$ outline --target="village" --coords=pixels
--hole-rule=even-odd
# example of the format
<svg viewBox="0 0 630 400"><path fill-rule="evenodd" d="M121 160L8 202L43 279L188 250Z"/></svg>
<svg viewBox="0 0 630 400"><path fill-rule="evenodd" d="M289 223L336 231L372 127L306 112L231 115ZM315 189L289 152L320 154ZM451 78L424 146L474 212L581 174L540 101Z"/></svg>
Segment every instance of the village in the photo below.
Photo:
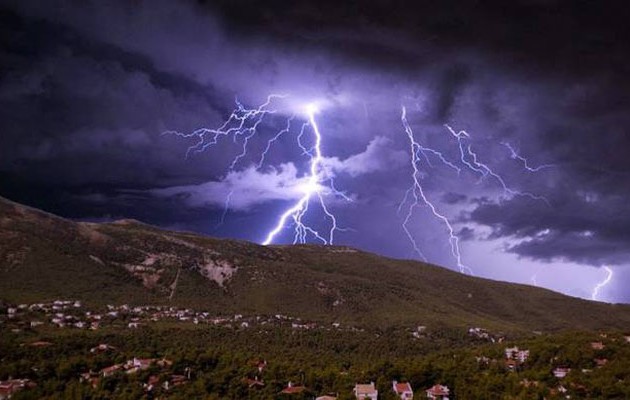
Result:
<svg viewBox="0 0 630 400"><path fill-rule="evenodd" d="M188 383L191 379L191 369L187 367L184 374L167 373L173 362L165 358L152 358L146 359L134 357L123 363L113 364L98 371L88 371L81 373L78 379L82 382L96 388L102 379L118 374L134 374L140 371L151 369L155 374L150 375L143 385L144 390L149 393L159 389L162 392L168 392L174 388ZM394 379L391 383L391 388L398 398L405 400L416 398L423 398L435 400L449 400L450 390L448 386L437 383L432 387L421 389L421 396L416 393L409 382L399 382ZM504 360L497 360L482 356L475 358L478 363L486 366L491 363L502 362L508 371L518 371L527 367L527 362L530 355L529 350L516 347L505 347ZM12 394L36 386L36 383L26 379L9 379L0 382L0 400L11 398ZM252 377L243 377L243 383L251 390L256 390L265 386L265 381L259 378L268 366L267 361L263 360L252 361ZM373 381L368 383L357 383L351 392L357 400L378 400L379 393ZM290 395L302 394L310 390L302 384L295 384L289 381L286 386L279 394ZM116 348L105 343L100 343L89 350L93 355L117 352ZM556 366L551 373L561 381L573 370L568 366ZM567 392L567 388L560 383L551 393L561 395ZM337 394L325 394L315 398L317 400L337 400ZM604 342L597 341L590 344L593 350L605 350ZM598 358L594 360L598 368L605 366L608 360L604 358ZM522 380L521 384L526 387L539 385L538 381ZM32 346L49 346L53 343L33 342ZM625 340L630 344L630 336L626 336ZM63 306L71 306L75 308L75 304L64 304ZM582 370L584 374L590 370ZM569 399L568 394L565 398Z"/></svg>
<svg viewBox="0 0 630 400"><path fill-rule="evenodd" d="M136 330L149 324L165 321L198 325L202 324L239 329L268 326L276 326L294 330L330 330L364 332L356 327L345 327L338 323L324 325L284 315L262 316L251 316L235 315L218 317L206 312L167 306L150 306L108 305L101 311L89 310L79 300L56 300L44 303L8 305L0 315L0 328L9 329L15 334L45 328L56 329L97 330L112 327L128 330ZM116 362L99 369L82 371L76 378L79 382L96 389L104 379L117 376L129 376L143 372L150 373L141 383L143 391L148 395L152 393L166 394L194 380L194 370L190 366L175 371L171 360L166 357L143 358L130 353L125 362ZM513 345L504 347L503 356L499 358L481 354L474 357L480 371L495 365L509 374L527 371L532 354L529 349ZM440 400L448 400L452 390L442 382L436 382L430 387L413 388L409 381L391 380L391 391L400 399L422 398ZM563 382L568 375L575 373L576 367L556 358L549 359L550 373L557 383L550 392L558 398L570 398L569 389L576 389L576 384L572 382L568 385ZM607 340L618 341L602 333L598 339L587 344L593 353L592 368L578 368L579 374L590 374L594 369L603 368L610 362L606 356ZM250 362L251 372L242 378L242 385L252 392L266 387L265 370L270 367L266 360L258 359ZM38 383L24 377L2 377L0 384L0 400L11 398L15 393L36 387ZM323 393L318 396L305 384L286 381L285 387L277 395L312 395L315 400L332 400L337 398L338 393ZM357 382L352 390L352 396L357 399L377 400L380 394L374 382ZM467 333L471 339L496 344L506 341L505 336L494 334L480 327L470 327ZM88 350L91 356L123 355L116 346L105 343L96 343ZM43 348L54 346L54 342L43 340L25 341L20 346ZM418 326L411 330L411 340L426 338L426 326ZM539 386L542 382L532 379L522 379L519 384L526 388ZM625 335L621 340L630 345L630 336Z"/></svg>
<svg viewBox="0 0 630 400"><path fill-rule="evenodd" d="M163 372L168 370L174 363L166 358L154 358L144 359L135 357L123 363L115 364L104 368L97 372L89 371L80 374L78 378L82 382L96 388L102 379L119 374L132 374L151 369L155 374L150 375L142 385L146 393L150 393L156 390L163 392L168 392L174 388L188 383L191 379L191 369L187 368L184 374L166 374L167 378L165 380ZM0 382L0 400L9 399L16 393L23 390L35 387L36 383L28 379L10 379ZM262 374L268 366L267 361L259 360L252 363L254 378L244 377L242 383L252 390L260 389L265 386L265 382L258 378L258 374ZM369 383L357 383L351 391L357 400L378 400L378 391L373 381ZM425 390L423 398L437 400L448 400L450 391L448 386L437 384ZM398 382L394 380L392 384L392 390L400 399L409 400L414 398L414 392L410 383L406 382ZM302 384L295 384L289 381L284 389L279 392L280 395L298 395L310 390ZM102 343L90 349L91 355L116 352L116 348L107 344ZM314 398L317 400L337 400L337 394L326 394ZM43 346L40 342L37 346Z"/></svg>
<svg viewBox="0 0 630 400"><path fill-rule="evenodd" d="M60 328L98 330L107 326L124 327L131 329L139 328L152 323L162 322L191 323L196 325L205 324L230 328L248 328L256 326L287 326L293 329L317 329L359 331L361 329L351 326L343 326L338 321L325 326L314 322L306 322L302 319L280 314L269 316L245 316L238 314L227 316L217 316L205 311L196 311L189 308L181 308L170 306L151 305L131 306L126 304L120 305L107 305L105 309L97 311L87 309L80 300L55 300L47 303L19 304L6 306L6 313L0 313L0 324L11 324L13 331L18 334L21 330L43 326L50 326Z"/></svg>

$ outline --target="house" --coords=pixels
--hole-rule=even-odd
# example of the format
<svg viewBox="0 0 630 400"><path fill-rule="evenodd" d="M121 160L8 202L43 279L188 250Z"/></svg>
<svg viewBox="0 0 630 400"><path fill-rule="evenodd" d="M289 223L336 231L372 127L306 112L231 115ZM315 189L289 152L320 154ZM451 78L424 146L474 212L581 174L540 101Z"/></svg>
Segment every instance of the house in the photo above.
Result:
<svg viewBox="0 0 630 400"><path fill-rule="evenodd" d="M172 374L170 378L170 383L171 381L172 386L179 386L185 384L187 381L187 379L185 375Z"/></svg>
<svg viewBox="0 0 630 400"><path fill-rule="evenodd" d="M154 359L143 359L135 358L135 356L132 360L128 360L126 364L129 367L133 367L141 369L146 369L150 367L155 361Z"/></svg>
<svg viewBox="0 0 630 400"><path fill-rule="evenodd" d="M359 400L369 399L372 400L377 400L378 396L378 392L375 387L374 382L369 383L371 384L355 384L355 388L353 390L355 397Z"/></svg>
<svg viewBox="0 0 630 400"><path fill-rule="evenodd" d="M92 387L95 388L97 387L100 380L98 374L91 371L88 372L80 374L80 382L89 382Z"/></svg>
<svg viewBox="0 0 630 400"><path fill-rule="evenodd" d="M514 347L510 348L506 348L505 351L506 359L514 359L521 363L524 363L528 358L530 353L529 350L521 350L517 347Z"/></svg>
<svg viewBox="0 0 630 400"><path fill-rule="evenodd" d="M128 373L134 373L140 370L147 370L150 366L154 364L158 366L163 368L171 366L173 362L170 360L164 358L162 359L153 359L155 358L147 359L142 359L134 358L126 362L125 367Z"/></svg>
<svg viewBox="0 0 630 400"><path fill-rule="evenodd" d="M520 363L524 363L528 358L530 353L529 350L519 350L516 354L516 358Z"/></svg>
<svg viewBox="0 0 630 400"><path fill-rule="evenodd" d="M415 330L412 332L412 336L415 338L421 338L425 332L426 330L426 326L417 326Z"/></svg>
<svg viewBox="0 0 630 400"><path fill-rule="evenodd" d="M486 330L482 328L478 327L470 327L468 331L469 335L475 337L479 339L492 340L494 343L494 340Z"/></svg>
<svg viewBox="0 0 630 400"><path fill-rule="evenodd" d="M505 358L507 359L511 359L515 358L515 354L519 351L519 348L517 347L509 347L505 349Z"/></svg>
<svg viewBox="0 0 630 400"><path fill-rule="evenodd" d="M601 341L599 342L591 342L591 345L592 349L597 350L602 350L606 347L605 346Z"/></svg>
<svg viewBox="0 0 630 400"><path fill-rule="evenodd" d="M22 390L26 388L31 388L37 385L28 379L10 379L5 381L0 381L0 400L9 399L17 392Z"/></svg>
<svg viewBox="0 0 630 400"><path fill-rule="evenodd" d="M90 353L102 353L104 352L116 350L115 347L111 346L107 344L99 344L99 345L90 349Z"/></svg>
<svg viewBox="0 0 630 400"><path fill-rule="evenodd" d="M432 387L426 390L427 399L438 400L449 400L449 397L450 391L448 387L443 385L437 384Z"/></svg>
<svg viewBox="0 0 630 400"><path fill-rule="evenodd" d="M408 382L402 383L400 383L394 380L392 383L394 392L395 392L398 397L405 400L412 399L413 399L413 391L410 384Z"/></svg>
<svg viewBox="0 0 630 400"><path fill-rule="evenodd" d="M106 377L110 376L123 369L123 365L121 364L114 364L114 365L107 367L103 368L100 372L103 377Z"/></svg>
<svg viewBox="0 0 630 400"><path fill-rule="evenodd" d="M295 385L290 381L289 380L287 387L286 387L279 393L286 394L296 394L304 392L306 388L304 386L300 385Z"/></svg>
<svg viewBox="0 0 630 400"><path fill-rule="evenodd" d="M570 368L564 367L558 367L553 370L553 375L557 378L564 378L571 370Z"/></svg>

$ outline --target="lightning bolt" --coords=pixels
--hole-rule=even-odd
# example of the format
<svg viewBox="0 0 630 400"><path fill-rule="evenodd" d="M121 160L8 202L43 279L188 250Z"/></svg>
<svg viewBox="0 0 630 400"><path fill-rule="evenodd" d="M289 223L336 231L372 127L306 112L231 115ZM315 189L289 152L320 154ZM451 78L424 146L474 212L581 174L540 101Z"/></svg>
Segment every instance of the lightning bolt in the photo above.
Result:
<svg viewBox="0 0 630 400"><path fill-rule="evenodd" d="M430 166L430 162L427 153L434 155L442 162L446 165L454 169L459 173L460 169L447 161L440 152L433 150L429 151L424 147L415 139L413 131L407 120L405 106L402 106L401 119L405 131L409 140L411 159L411 165L413 170L412 177L412 185L407 191L399 209L411 196L410 205L407 210L402 226L415 251L426 261L426 258L419 248L415 239L409 230L408 225L413 215L413 210L421 204L427 206L434 216L443 223L447 230L452 254L461 273L468 273L473 275L473 271L462 262L461 252L459 246L459 238L455 233L453 226L447 217L438 211L435 205L428 199L420 182L421 178L421 173L419 169L420 159L421 154Z"/></svg>
<svg viewBox="0 0 630 400"><path fill-rule="evenodd" d="M604 267L605 271L606 269L607 274L606 278L602 281L596 284L596 285L591 294L591 299L595 301L598 301L598 295L602 288L609 284L613 277L613 271L612 269L608 267Z"/></svg>
<svg viewBox="0 0 630 400"><path fill-rule="evenodd" d="M510 152L510 156L512 159L519 160L523 165L526 170L530 172L537 172L546 168L551 168L555 166L552 164L543 164L539 166L535 167L530 166L528 161L525 157L521 156L518 152L510 143L506 142L500 143L505 146Z"/></svg>
<svg viewBox="0 0 630 400"><path fill-rule="evenodd" d="M542 264L541 266L537 268L536 272L530 277L530 280L534 286L538 286L538 281L537 283L538 275L543 269L544 267Z"/></svg>
<svg viewBox="0 0 630 400"><path fill-rule="evenodd" d="M226 217L229 211L230 207L231 198L233 194L232 190L227 194L226 199L224 205L224 209L219 221L215 227L215 229L218 228L224 224L225 220Z"/></svg>
<svg viewBox="0 0 630 400"><path fill-rule="evenodd" d="M312 148L308 149L302 144L301 139L304 133L306 125L303 125L298 138L298 144L304 154L310 156L310 169L307 183L302 188L304 193L298 202L284 212L280 217L276 225L268 234L266 238L261 244L265 245L271 244L286 224L288 219L292 217L295 228L294 243L305 243L309 233L325 244L332 244L334 240L334 235L336 231L340 230L337 225L337 219L329 210L324 199L325 192L321 184L324 180L322 165L323 159L321 147L322 137L315 116L317 109L313 104L306 107L306 112L308 116L308 123L315 137L315 141ZM330 226L327 237L322 236L318 231L303 223L303 217L308 210L311 198L316 196L320 206L327 218L330 222ZM332 177L327 177L331 185L326 189L330 189L333 193L342 195L346 200L348 197L342 194L335 189Z"/></svg>
<svg viewBox="0 0 630 400"><path fill-rule="evenodd" d="M511 198L515 196L522 196L542 201L549 205L547 199L529 192L518 191L508 186L504 178L487 164L482 161L469 142L471 138L469 133L463 130L457 131L447 124L444 125L448 132L456 139L461 167L454 162L448 160L442 152L422 145L415 137L412 129L407 119L407 110L403 104L401 115L402 124L409 140L410 147L411 163L413 169L412 178L412 186L406 191L402 201L399 205L398 212L400 214L405 205L409 204L402 225L403 230L410 241L415 252L426 261L425 257L409 229L409 225L415 209L421 205L427 206L435 218L443 223L447 230L451 252L461 273L473 274L472 270L463 263L459 245L460 239L457 235L450 220L446 217L426 195L420 181L423 175L419 168L422 158L429 167L433 169L432 159L453 170L459 176L463 168L479 176L480 181L487 178L492 178L502 187L505 198ZM520 160L528 172L536 172L552 165L544 165L536 168L530 167L526 159L518 154L514 148L507 144L513 158ZM532 280L535 282L535 275Z"/></svg>
<svg viewBox="0 0 630 400"><path fill-rule="evenodd" d="M486 164L480 161L477 153L472 148L472 144L466 144L465 141L470 139L470 135L464 130L456 132L450 125L446 124L444 125L451 134L457 139L461 162L472 171L480 175L480 179L483 179L489 176L498 182L503 189L506 198L511 198L515 196L519 196L528 197L534 200L539 200L544 202L549 206L551 205L545 197L536 195L529 192L524 192L515 190L509 187L503 177Z"/></svg>
<svg viewBox="0 0 630 400"><path fill-rule="evenodd" d="M332 173L323 168L322 136L315 118L319 108L313 103L306 106L303 111L307 118L302 124L297 137L297 145L301 154L309 158L309 169L305 181L298 189L304 194L296 203L281 214L274 228L268 232L262 244L267 245L272 244L291 219L294 226L294 236L293 243L306 243L311 237L327 245L333 244L335 232L345 230L338 226L337 219L324 199L328 196L340 197L348 201L352 201L347 195L335 188ZM271 107L274 100L283 99L289 96L280 94L270 94L264 103L255 108L248 108L236 99L236 107L222 125L217 128L201 128L188 133L173 131L164 132L165 135L173 135L188 139L193 137L197 141L188 148L186 154L187 159L191 154L202 152L217 145L222 139L231 139L234 144L240 144L240 151L231 161L228 171L234 171L242 160L249 155L249 143L255 136L260 135L259 129L264 122L265 117L279 111ZM285 127L277 132L268 140L264 149L257 158L256 170L261 169L272 146L291 131L293 123L298 117L294 114L287 118ZM329 226L324 234L305 222L305 218L313 199L317 202ZM221 225L228 211L233 192L231 190L226 199L223 213L220 220ZM315 138L312 147L307 147L304 143L304 137L310 130Z"/></svg>
<svg viewBox="0 0 630 400"><path fill-rule="evenodd" d="M257 132L258 127L266 115L277 112L274 110L269 110L268 108L274 99L284 98L288 96L281 94L272 94L268 96L266 101L258 107L253 109L247 109L236 99L237 108L234 109L223 125L215 129L207 128L201 128L189 133L184 133L176 131L166 131L162 135L174 135L185 138L196 138L198 142L187 149L186 155L187 159L191 153L200 153L204 151L208 148L218 144L220 139L226 137L232 137L233 142L236 143L240 137L244 138L242 145L242 151L233 160L229 169L234 169L240 159L242 159L247 153L247 146L250 140Z"/></svg>

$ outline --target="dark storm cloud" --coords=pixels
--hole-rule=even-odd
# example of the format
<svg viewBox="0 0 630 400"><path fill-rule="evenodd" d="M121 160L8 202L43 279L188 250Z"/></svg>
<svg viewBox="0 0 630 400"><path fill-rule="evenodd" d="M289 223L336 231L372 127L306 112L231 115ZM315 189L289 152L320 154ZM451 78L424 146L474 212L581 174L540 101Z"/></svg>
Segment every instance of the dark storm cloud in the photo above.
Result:
<svg viewBox="0 0 630 400"><path fill-rule="evenodd" d="M551 200L553 207L549 207L543 204L533 207L530 199L517 198L500 204L482 204L471 213L470 220L493 228L491 238L510 238L509 250L522 256L550 261L555 260L567 260L590 265L619 264L627 264L630 251L627 245L630 241L630 212L626 206L627 198L616 195L605 197L594 193L572 192L570 186L565 186L566 193Z"/></svg>
<svg viewBox="0 0 630 400"><path fill-rule="evenodd" d="M435 104L435 118L438 123L444 121L450 120L452 116L450 113L454 103L460 92L463 88L471 80L471 73L467 65L457 64L446 69L437 86L437 100Z"/></svg>
<svg viewBox="0 0 630 400"><path fill-rule="evenodd" d="M173 124L190 130L212 119L219 119L224 112L225 101L216 99L222 94L208 86L202 86L183 76L162 73L156 70L150 59L141 54L133 53L107 43L91 40L72 28L62 24L31 19L4 8L1 14L6 45L0 51L3 73L0 82L0 118L3 132L0 149L1 169L7 181L15 181L17 176L35 185L47 185L72 191L97 190L107 191L107 186L134 187L149 187L196 182L202 176L207 180L208 172L221 160L197 159L187 163L182 159L187 144L159 135Z"/></svg>
<svg viewBox="0 0 630 400"><path fill-rule="evenodd" d="M630 214L626 205L630 192L630 160L625 150L630 148L630 136L627 128L630 124L630 99L624 86L625 82L615 85L608 76L569 82L554 86L532 111L538 116L537 127L532 130L528 146L535 142L555 164L549 171L532 175L541 178L549 174L557 175L544 192L551 202L551 207L535 206L530 202L519 199L498 204L481 204L470 216L470 220L493 227L493 237L517 238L525 241L509 246L509 251L535 259L562 259L589 264L628 264L630 253L627 246L630 239ZM538 235L542 230L550 230L545 235ZM535 148L529 154L535 154Z"/></svg>
<svg viewBox="0 0 630 400"><path fill-rule="evenodd" d="M387 44L384 60L395 49L410 49L419 44L434 43L444 50L459 52L467 48L476 48L500 58L503 63L510 63L510 67L523 64L536 69L548 68L561 74L602 72L622 74L629 67L623 62L628 60L627 45L627 9L625 1L610 1L605 4L594 2L577 2L569 0L535 0L464 2L455 0L439 0L416 2L401 0L378 0L366 2L311 1L305 0L294 1L289 4L281 1L246 1L220 0L206 3L209 7L225 17L235 29L247 33L264 31L288 41L298 35L299 40L330 36L334 33L352 31L357 36L369 37L375 49L374 39L384 32L401 35L395 45L393 40ZM366 50L371 56L377 52ZM352 47L345 50L352 52Z"/></svg>

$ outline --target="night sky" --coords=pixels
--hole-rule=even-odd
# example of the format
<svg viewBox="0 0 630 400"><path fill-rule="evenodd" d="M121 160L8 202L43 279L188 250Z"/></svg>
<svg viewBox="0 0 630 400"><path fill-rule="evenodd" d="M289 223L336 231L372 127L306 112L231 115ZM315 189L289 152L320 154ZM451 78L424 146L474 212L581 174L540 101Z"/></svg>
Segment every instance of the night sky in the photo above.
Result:
<svg viewBox="0 0 630 400"><path fill-rule="evenodd" d="M538 285L587 299L612 270L612 280L598 291L597 300L630 303L630 28L626 2L540 0L496 1L242 1L1 1L0 11L0 195L76 220L105 221L129 217L167 228L262 243L282 213L301 199L311 160L298 145L299 128L307 121L306 104L317 104L316 120L322 137L321 171L344 196L334 195L324 181L320 192L340 228L333 241L390 256L421 259L410 238L429 261L458 271L444 220L434 217L429 206L419 204L407 222L409 237L401 225L408 214L414 174L409 139L401 119L402 107L416 142L441 153L460 173L430 152L418 153L417 178L427 199L450 223L459 240L462 262L478 276ZM238 104L249 110L261 106L271 93L287 96L273 99L248 144L248 154L231 164L242 151L244 136L224 137L201 152L187 152L200 138L163 134L172 130L186 135L200 128L220 128ZM325 234L330 222L314 198L303 220ZM294 231L290 218L273 243L293 243ZM257 167L268 140L287 126L291 128L274 143L261 166ZM445 125L467 133L462 162L459 143ZM313 129L307 127L301 139L306 150L314 145ZM501 178L478 171L470 152Z"/></svg>

